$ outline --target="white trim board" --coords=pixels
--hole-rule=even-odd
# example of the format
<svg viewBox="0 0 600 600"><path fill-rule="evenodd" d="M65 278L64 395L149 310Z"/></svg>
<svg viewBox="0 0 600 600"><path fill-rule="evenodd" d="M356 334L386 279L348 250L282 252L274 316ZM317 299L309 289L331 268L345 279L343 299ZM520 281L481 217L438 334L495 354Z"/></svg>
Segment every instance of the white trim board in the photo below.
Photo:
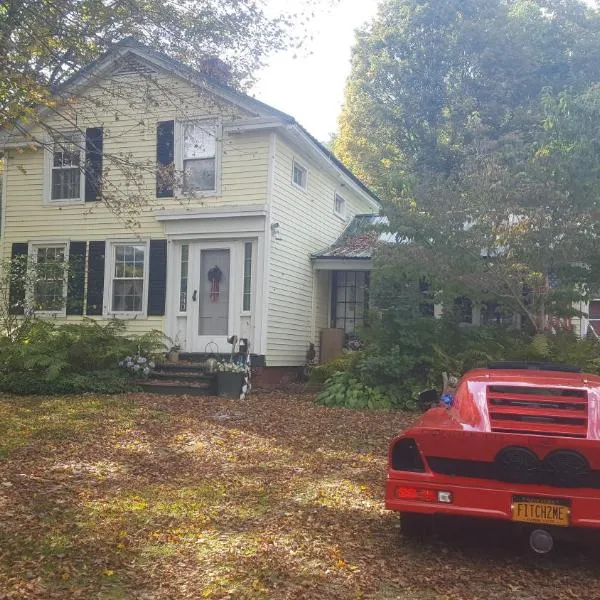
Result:
<svg viewBox="0 0 600 600"><path fill-rule="evenodd" d="M360 258L318 258L312 260L315 270L338 271L371 271L373 268L373 263L372 259Z"/></svg>

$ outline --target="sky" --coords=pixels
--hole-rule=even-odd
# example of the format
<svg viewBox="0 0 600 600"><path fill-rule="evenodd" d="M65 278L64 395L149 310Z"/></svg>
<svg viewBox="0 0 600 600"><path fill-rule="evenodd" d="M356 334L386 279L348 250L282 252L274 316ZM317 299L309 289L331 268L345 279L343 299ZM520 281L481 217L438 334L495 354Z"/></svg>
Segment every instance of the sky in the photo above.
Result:
<svg viewBox="0 0 600 600"><path fill-rule="evenodd" d="M251 92L256 98L292 116L320 141L328 141L337 128L337 120L343 101L345 81L350 73L351 49L355 41L354 31L376 15L377 0L340 0L335 6L320 10L310 25L312 40L306 39L301 50L279 53L271 58L267 67L260 72L258 81ZM275 4L279 0L270 0Z"/></svg>

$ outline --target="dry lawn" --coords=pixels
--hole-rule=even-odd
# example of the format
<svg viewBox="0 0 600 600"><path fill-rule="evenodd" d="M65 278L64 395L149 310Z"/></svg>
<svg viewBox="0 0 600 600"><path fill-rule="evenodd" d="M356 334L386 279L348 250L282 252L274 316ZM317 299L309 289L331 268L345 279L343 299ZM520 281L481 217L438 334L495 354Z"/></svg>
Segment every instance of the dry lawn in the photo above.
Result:
<svg viewBox="0 0 600 600"><path fill-rule="evenodd" d="M511 600L600 598L598 554L572 546L549 558L537 559L512 542L468 531L419 543L404 539L399 533L397 516L382 509L387 441L412 419L409 415L386 412L370 413L328 409L313 405L309 396L262 392L245 401L151 396L30 398L0 397L0 600L70 598L99 599L346 599L413 600L454 599Z"/></svg>

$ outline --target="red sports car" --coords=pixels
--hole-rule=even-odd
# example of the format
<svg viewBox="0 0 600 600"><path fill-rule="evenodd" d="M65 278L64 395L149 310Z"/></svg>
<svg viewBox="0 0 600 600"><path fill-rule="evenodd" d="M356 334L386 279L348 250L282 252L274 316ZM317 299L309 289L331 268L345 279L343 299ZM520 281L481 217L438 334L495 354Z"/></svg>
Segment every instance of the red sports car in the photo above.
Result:
<svg viewBox="0 0 600 600"><path fill-rule="evenodd" d="M386 508L401 512L402 531L409 535L421 532L435 514L468 516L529 524L531 548L543 554L552 549L556 534L569 528L600 528L600 377L579 372L573 368L554 365L499 363L484 369L472 370L461 378L453 394L444 397L445 403L430 409L411 427L393 440L390 446L386 494Z"/></svg>

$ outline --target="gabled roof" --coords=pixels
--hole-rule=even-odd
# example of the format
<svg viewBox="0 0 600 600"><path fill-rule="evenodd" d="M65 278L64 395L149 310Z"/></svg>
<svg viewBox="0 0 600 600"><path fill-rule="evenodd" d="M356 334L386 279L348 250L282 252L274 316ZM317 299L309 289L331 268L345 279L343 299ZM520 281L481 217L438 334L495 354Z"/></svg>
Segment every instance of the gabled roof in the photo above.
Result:
<svg viewBox="0 0 600 600"><path fill-rule="evenodd" d="M371 259L378 244L385 242L395 242L395 236L381 230L389 224L387 217L374 214L360 214L355 216L337 240L329 247L312 255L312 259Z"/></svg>
<svg viewBox="0 0 600 600"><path fill-rule="evenodd" d="M196 70L181 62L151 48L130 37L115 44L107 51L53 90L56 95L76 94L78 90L91 84L93 80L109 72L118 61L129 55L133 55L157 68L176 75L193 85L201 87L259 117L269 117L277 121L279 126L284 127L293 141L310 151L311 155L325 167L333 168L359 193L369 200L375 210L379 210L380 202L377 196L322 144L307 131L291 116L232 88L215 79ZM3 148L11 147L11 143L14 139L9 131L0 132L0 153Z"/></svg>

